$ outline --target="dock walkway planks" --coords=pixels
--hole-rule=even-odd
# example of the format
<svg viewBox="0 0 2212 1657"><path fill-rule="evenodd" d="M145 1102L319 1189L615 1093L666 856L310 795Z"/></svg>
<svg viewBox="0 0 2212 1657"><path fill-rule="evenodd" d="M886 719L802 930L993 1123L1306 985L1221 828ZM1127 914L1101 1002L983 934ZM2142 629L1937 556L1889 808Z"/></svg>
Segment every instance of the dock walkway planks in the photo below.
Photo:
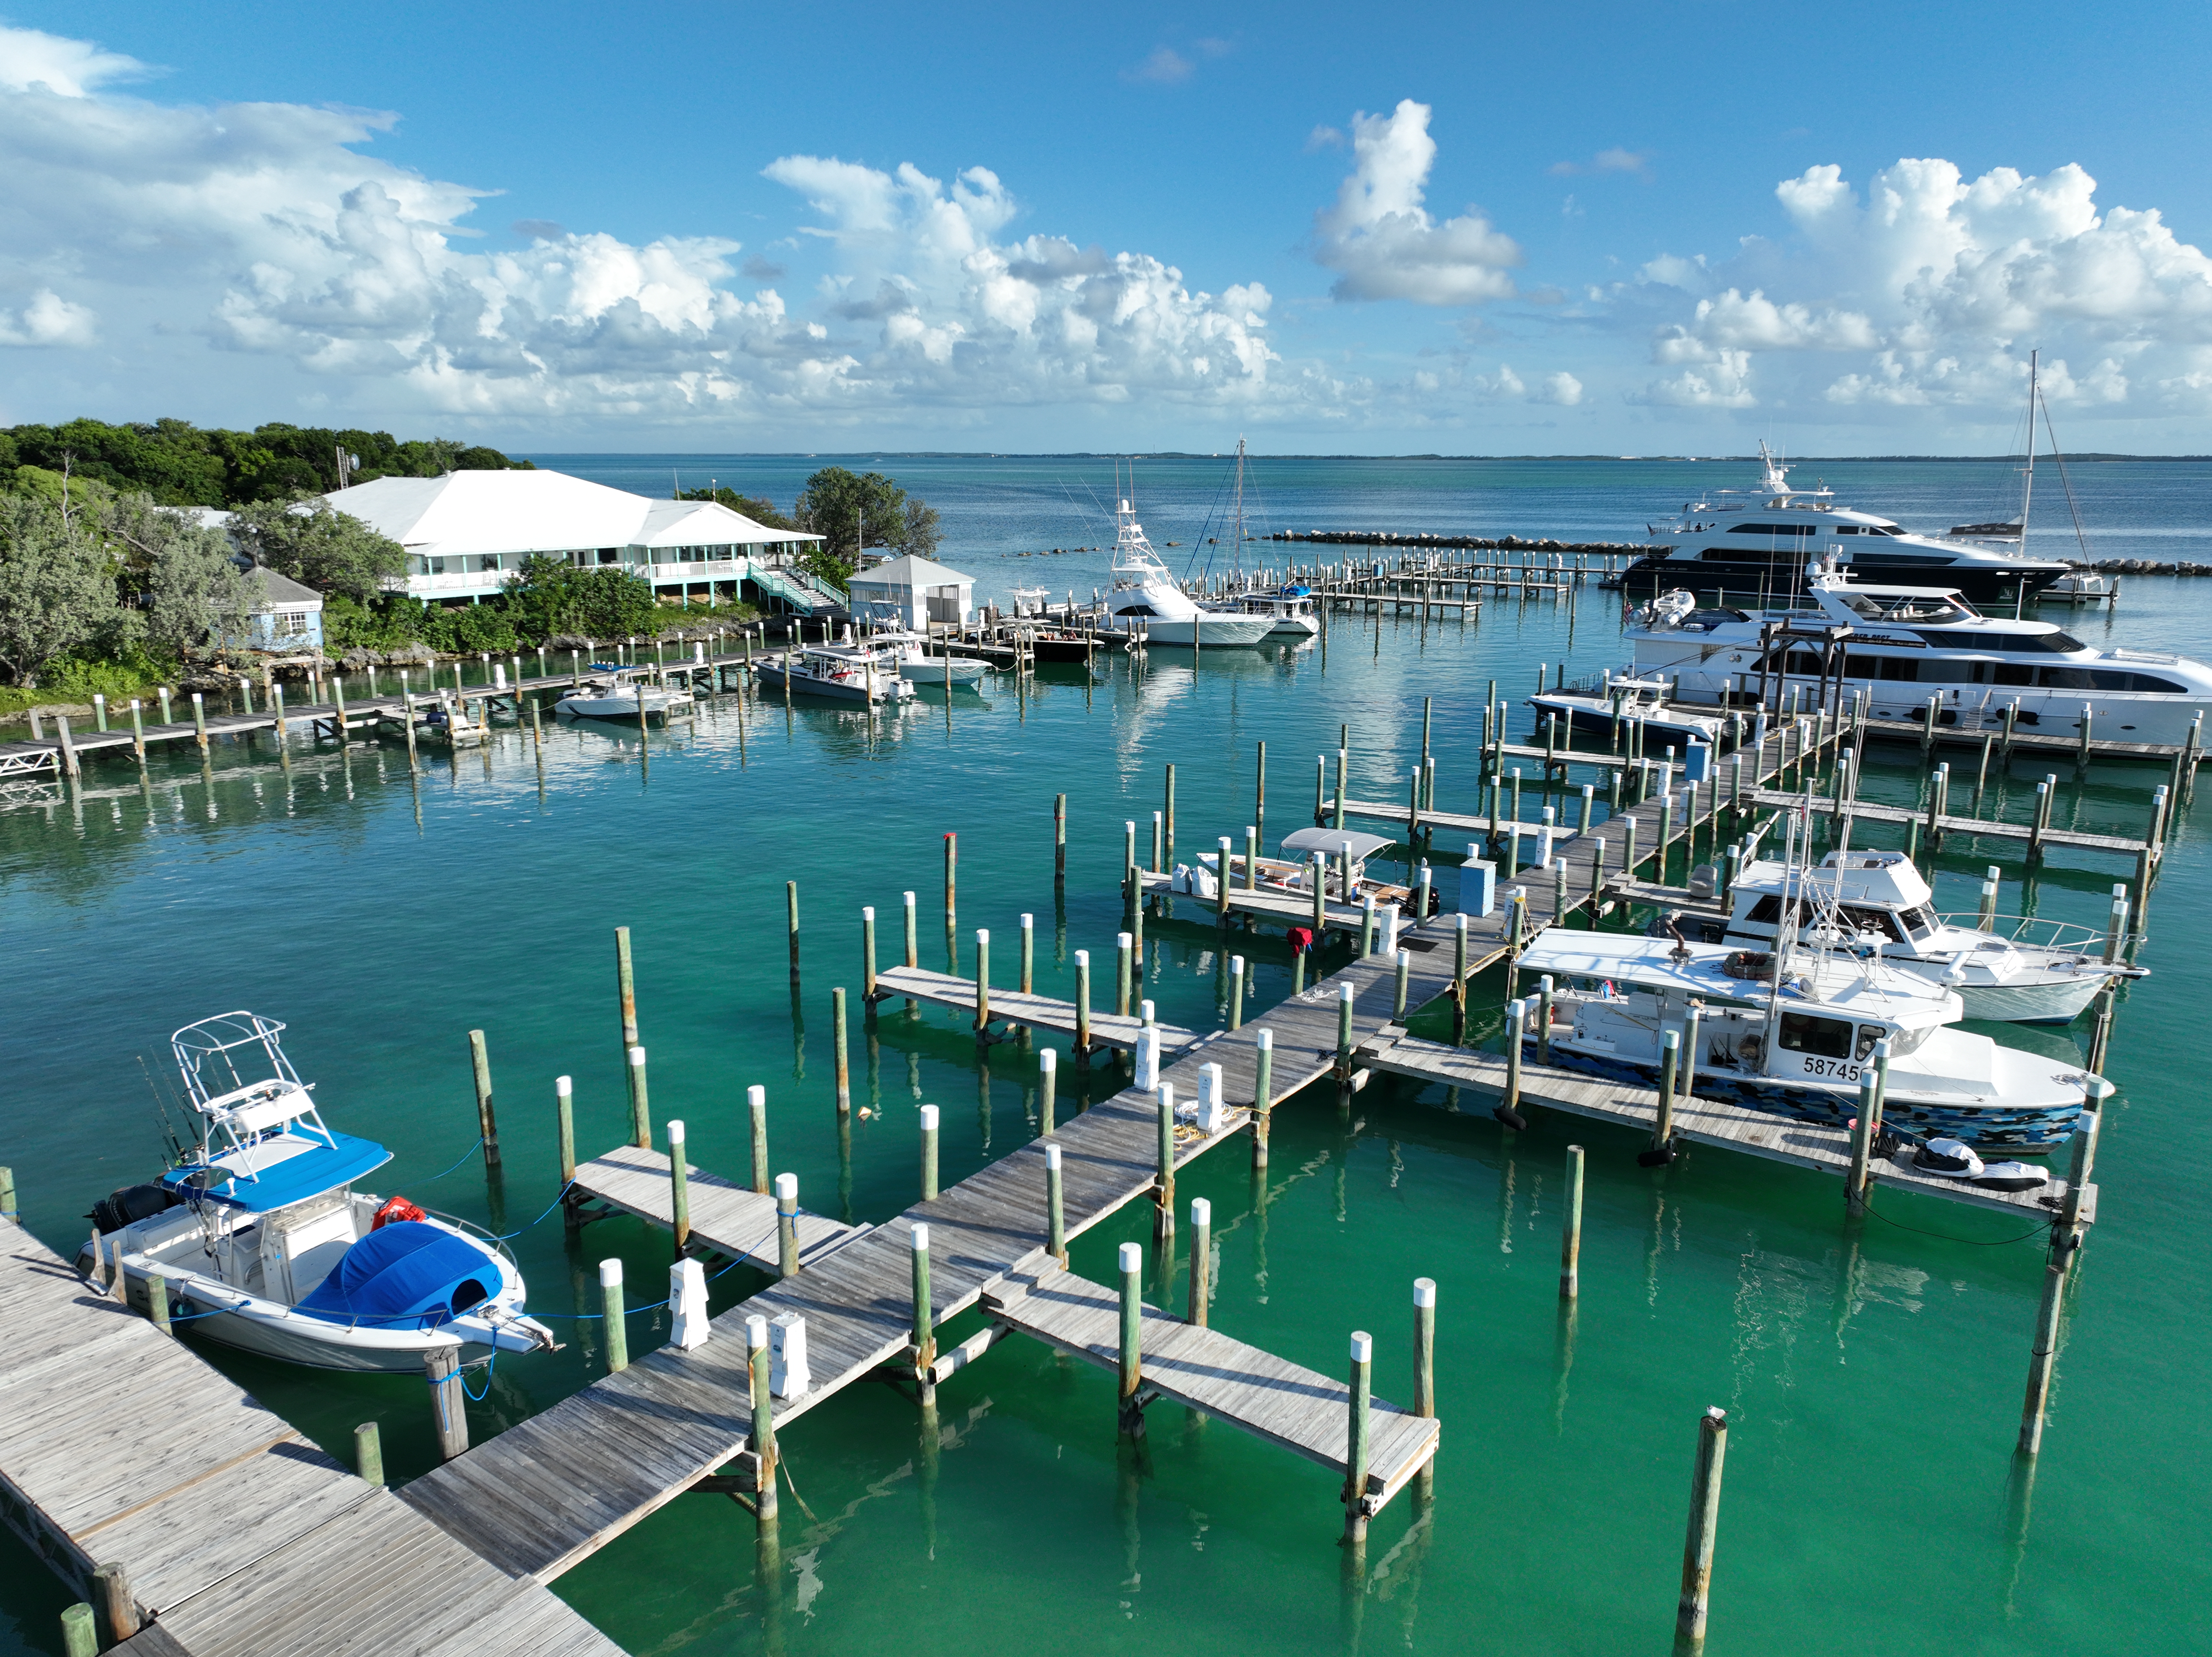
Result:
<svg viewBox="0 0 2212 1657"><path fill-rule="evenodd" d="M686 1162L687 1201L692 1241L771 1272L777 1268L779 1253L775 1200ZM600 1199L640 1218L672 1229L673 1201L669 1157L663 1152L625 1144L577 1167L574 1189L579 1197ZM850 1226L800 1209L795 1227L802 1269L834 1252L869 1228Z"/></svg>
<svg viewBox="0 0 2212 1657"><path fill-rule="evenodd" d="M805 1317L813 1390L774 1405L779 1427L909 1349L912 1318L910 1226L929 1224L933 1320L940 1323L1047 1259L1043 1144L1034 1141L713 1319L713 1338L692 1351L656 1350L408 1484L400 1497L511 1572L549 1581L749 1448L750 1403L743 1324L748 1316L794 1313ZM1258 1029L1274 1032L1271 1091L1279 1100L1328 1072L1334 1064L1339 981L1354 985L1354 1041L1379 1031L1393 1016L1395 964L1368 956L1235 1031L1213 1034L1162 1071L1181 1097L1195 1098L1200 1065L1221 1063L1228 1120L1215 1135L1177 1138L1178 1167L1241 1130L1250 1120ZM1158 1118L1152 1094L1130 1088L1060 1123L1052 1138L1062 1150L1065 1228L1073 1237L1155 1190ZM1441 922L1431 922L1413 956L1411 1003L1425 1003L1449 986L1450 943Z"/></svg>
<svg viewBox="0 0 2212 1657"><path fill-rule="evenodd" d="M896 966L879 968L876 976L878 999L903 998L972 1013L975 1004L975 981L926 968ZM1075 1003L993 986L989 992L988 1011L991 1021L1018 1024L1073 1039L1077 1024ZM1139 1017L1093 1011L1089 1020L1092 1047L1133 1050L1144 1023ZM1201 1040L1198 1033L1180 1027L1159 1025L1162 1053L1183 1051Z"/></svg>
<svg viewBox="0 0 2212 1657"><path fill-rule="evenodd" d="M2112 852L2137 858L2148 848L2154 859L2161 849L2140 839L2047 827L2039 835L2033 825L1948 814L1937 816L1935 826L1940 833L1995 837L2089 850ZM1850 816L1897 825L1927 821L1926 810L1855 800L1847 807ZM1748 795L1757 804L1788 807L1803 804L1803 797L1760 788ZM1815 795L1813 803L1816 814L1830 815L1840 812L1831 798Z"/></svg>
<svg viewBox="0 0 2212 1657"><path fill-rule="evenodd" d="M1348 1471L1349 1388L1345 1383L1263 1351L1212 1328L1193 1325L1147 1304L1141 1308L1141 1388L1196 1408L1341 1474ZM1010 1275L1004 1286L982 1297L985 1314L1070 1355L1119 1373L1120 1303L1117 1293L1048 1262L1036 1272ZM1373 1511L1386 1503L1436 1453L1440 1423L1375 1397L1371 1401L1367 1499Z"/></svg>
<svg viewBox="0 0 2212 1657"><path fill-rule="evenodd" d="M1693 1096L1676 1100L1673 1120L1675 1137L1839 1175L1848 1173L1851 1156L1848 1132ZM1650 1089L1526 1061L1522 1071L1522 1102L1647 1131L1656 1122L1656 1095ZM1505 1092L1504 1056L1387 1033L1362 1051L1361 1062L1373 1069L1422 1081L1499 1096ZM2052 1220L2064 1193L2065 1181L2057 1179L2037 1193L1987 1191L1926 1175L1890 1161L1875 1161L1870 1167L1880 1183L2007 1213ZM2083 1215L2094 1218L2095 1186L2087 1186Z"/></svg>
<svg viewBox="0 0 2212 1657"><path fill-rule="evenodd" d="M0 1320L10 1334L0 1354L0 1515L88 1600L95 1564L122 1564L142 1615L160 1619L123 1649L178 1657L331 1657L405 1653L422 1657L617 1657L620 1649L545 1590L496 1569L382 1489L362 1482L173 1337L83 1282L75 1269L12 1223L0 1220Z"/></svg>

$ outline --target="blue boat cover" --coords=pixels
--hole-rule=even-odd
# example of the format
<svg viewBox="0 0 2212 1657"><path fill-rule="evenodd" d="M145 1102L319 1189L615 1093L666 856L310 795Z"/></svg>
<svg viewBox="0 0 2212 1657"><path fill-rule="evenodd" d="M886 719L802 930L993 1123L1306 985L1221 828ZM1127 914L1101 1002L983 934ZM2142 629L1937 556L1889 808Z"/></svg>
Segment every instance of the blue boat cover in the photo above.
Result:
<svg viewBox="0 0 2212 1657"><path fill-rule="evenodd" d="M422 1222L391 1222L354 1243L325 1279L296 1308L300 1311L339 1321L357 1321L386 1326L433 1326L498 1293L504 1279L497 1260L469 1240Z"/></svg>
<svg viewBox="0 0 2212 1657"><path fill-rule="evenodd" d="M263 1155L254 1159L264 1163L259 1178L238 1177L220 1165L212 1171L222 1176L204 1187L209 1196L258 1212L270 1212L353 1183L390 1160L392 1153L379 1144L342 1133L329 1132L327 1144L303 1124L293 1123L282 1132L258 1140L249 1149ZM205 1165L186 1164L162 1175L162 1183L182 1193L192 1174L209 1172ZM292 1151L278 1159L269 1156L270 1151Z"/></svg>

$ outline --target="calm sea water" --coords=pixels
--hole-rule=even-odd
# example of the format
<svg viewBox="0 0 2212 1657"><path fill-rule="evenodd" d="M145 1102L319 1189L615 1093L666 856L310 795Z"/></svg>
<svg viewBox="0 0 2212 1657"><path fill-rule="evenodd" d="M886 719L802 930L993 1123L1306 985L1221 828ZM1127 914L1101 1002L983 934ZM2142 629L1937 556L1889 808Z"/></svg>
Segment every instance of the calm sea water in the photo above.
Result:
<svg viewBox="0 0 2212 1657"><path fill-rule="evenodd" d="M1157 1406L1143 1455L1115 1443L1112 1379L1012 1339L942 1389L937 1442L897 1393L859 1385L799 1421L784 1441L796 1489L772 1586L757 1580L751 1520L724 1498L683 1497L559 1581L558 1591L631 1652L1077 1650L1656 1652L1668 1648L1696 1416L1720 1404L1732 1422L1710 1648L1716 1653L2184 1653L2208 1644L2205 1198L2212 1175L2192 1059L2212 878L2185 813L2115 1040L2100 1217L2077 1278L2044 1456L2030 1478L2011 1457L2043 1256L2008 1219L1889 1193L1863 1227L1845 1224L1837 1182L1708 1150L1647 1173L1627 1133L1543 1117L1509 1143L1478 1101L1380 1080L1344 1112L1319 1088L1281 1108L1264 1190L1233 1143L1178 1182L1214 1203L1218 1327L1331 1373L1353 1327L1377 1334L1379 1392L1410 1395L1410 1280L1438 1280L1443 1448L1432 1511L1395 1502L1347 1573L1331 1478L1231 1428ZM94 768L81 798L0 809L0 920L14 957L0 1041L9 1114L0 1139L34 1232L71 1251L92 1198L156 1168L170 1029L234 1006L277 1016L331 1121L395 1151L377 1187L512 1231L536 1310L561 1322L565 1352L499 1363L471 1419L481 1440L601 1373L593 1262L618 1254L641 1288L665 1272L665 1235L612 1220L568 1247L556 1218L551 1079L572 1073L587 1150L624 1137L611 929L631 926L657 1120L684 1116L700 1164L742 1171L745 1085L769 1087L772 1151L812 1207L881 1222L911 1199L917 1105L944 1107L945 1178L980 1167L1032 1133L1034 1059L1002 1047L983 1069L954 1014L853 1022L857 1122L848 1169L835 1136L829 992L859 984L857 908L921 894L926 962L940 959L941 835L961 835L960 958L988 926L1005 983L1021 913L1036 916L1040 987L1067 994L1074 948L1111 949L1123 819L1147 820L1175 761L1184 852L1252 821L1255 744L1267 742L1271 838L1306 820L1314 757L1350 725L1356 791L1396 798L1433 696L1443 804L1472 807L1474 729L1489 679L1522 695L1543 662L1588 671L1620 660L1616 597L1590 590L1571 604L1494 602L1467 625L1337 618L1327 646L1045 675L1026 702L996 687L869 723L835 708L714 706L671 735L560 729L538 764L520 731L408 778L403 751L325 745L282 771L268 745ZM1745 469L1652 463L1255 463L1274 525L1486 531L1614 539ZM1038 566L1012 554L1103 541L1110 462L882 460L946 513L946 559L1010 587ZM2212 469L2160 464L2076 468L2073 485L2098 551L2200 557L2212 539ZM432 1462L421 1382L323 1376L202 1350L340 1456L356 1422L379 1420L395 1479ZM2060 852L2031 883L2008 846L1954 842L1937 875L1946 907L1971 907L1983 865L2004 865L2006 908L2099 924L2117 868ZM2146 579L2069 623L2090 638L2203 652L2212 640L2212 585ZM1863 463L1822 469L1847 499L1936 528L1987 509L1966 468ZM1226 967L1211 924L1188 916L1155 926L1146 980L1164 1019L1199 1025L1222 1017ZM28 1552L0 1542L0 1652L54 1651L63 1593ZM817 459L603 458L561 464L641 489L672 464L786 501ZM1222 466L1145 462L1137 483L1156 539L1196 540ZM1581 1305L1563 1320L1555 1293L1560 1171L1569 1142L1590 1148ZM2063 821L2139 832L2150 777L2106 765L2063 782ZM507 1161L500 1188L473 1159L467 1030L488 1032ZM1117 1242L1150 1238L1135 1205L1077 1243L1075 1269L1104 1278ZM796 998L784 969L781 887L800 883L806 965ZM1261 1007L1287 989L1289 958L1268 935L1247 942ZM1054 900L1049 809L1063 789L1072 807L1070 880ZM1876 754L1869 791L1911 799L1917 755ZM1992 791L2019 817L2045 766L2021 762ZM2002 1040L2078 1062L2074 1033L2002 1031ZM1104 561L1063 554L1050 584L1087 589ZM759 1286L739 1267L713 1285L717 1310ZM655 1315L632 1320L633 1351L665 1338Z"/></svg>

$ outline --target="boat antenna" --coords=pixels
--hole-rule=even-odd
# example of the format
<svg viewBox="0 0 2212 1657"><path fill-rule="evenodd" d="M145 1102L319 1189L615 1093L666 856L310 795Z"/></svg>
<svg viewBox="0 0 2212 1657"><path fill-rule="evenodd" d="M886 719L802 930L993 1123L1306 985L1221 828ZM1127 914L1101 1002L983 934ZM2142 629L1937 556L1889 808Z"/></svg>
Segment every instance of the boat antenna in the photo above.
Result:
<svg viewBox="0 0 2212 1657"><path fill-rule="evenodd" d="M2042 408L2047 434L2051 441L2052 459L2057 467L2084 561L2090 561L2090 552L2075 499L2071 489L2070 482L2051 422L2046 399L2039 398Z"/></svg>
<svg viewBox="0 0 2212 1657"><path fill-rule="evenodd" d="M2025 557L2029 531L2029 511L2032 500L2034 468L2034 412L2039 399L2039 348L2031 349L2030 379L2027 450L2018 551Z"/></svg>

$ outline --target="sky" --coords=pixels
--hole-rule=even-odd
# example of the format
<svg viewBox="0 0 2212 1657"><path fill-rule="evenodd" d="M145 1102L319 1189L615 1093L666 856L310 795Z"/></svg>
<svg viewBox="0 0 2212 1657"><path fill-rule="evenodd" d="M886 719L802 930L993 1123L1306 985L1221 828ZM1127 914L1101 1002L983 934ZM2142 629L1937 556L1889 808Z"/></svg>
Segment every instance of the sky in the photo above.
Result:
<svg viewBox="0 0 2212 1657"><path fill-rule="evenodd" d="M2180 5L1594 3L1570 6L1115 6L386 3L372 9L0 3L0 423L96 417L362 426L538 452L1146 451L1387 453L1745 453L1762 439L1796 454L1992 453L2019 445L2032 349L2062 445L2070 452L2212 452L2212 175L2200 91L2212 64L2212 12Z"/></svg>

